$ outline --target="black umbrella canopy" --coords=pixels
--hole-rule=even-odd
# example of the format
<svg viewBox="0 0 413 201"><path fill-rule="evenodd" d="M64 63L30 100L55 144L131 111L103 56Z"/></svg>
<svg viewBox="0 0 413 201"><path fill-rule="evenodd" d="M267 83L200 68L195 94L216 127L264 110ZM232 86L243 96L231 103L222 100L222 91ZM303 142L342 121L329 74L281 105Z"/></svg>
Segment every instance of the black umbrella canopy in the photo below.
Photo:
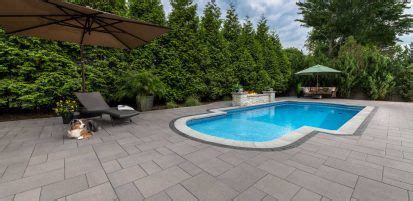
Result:
<svg viewBox="0 0 413 201"><path fill-rule="evenodd" d="M81 45L82 66L83 66L83 45L95 45L99 46L126 49L131 49L145 44L169 31L169 28L133 20L85 7L69 3L62 0L0 0L0 27L6 31L6 34L12 34L24 36L32 36L50 40L73 42ZM85 83L84 68L82 67L82 82L82 90L85 91Z"/></svg>

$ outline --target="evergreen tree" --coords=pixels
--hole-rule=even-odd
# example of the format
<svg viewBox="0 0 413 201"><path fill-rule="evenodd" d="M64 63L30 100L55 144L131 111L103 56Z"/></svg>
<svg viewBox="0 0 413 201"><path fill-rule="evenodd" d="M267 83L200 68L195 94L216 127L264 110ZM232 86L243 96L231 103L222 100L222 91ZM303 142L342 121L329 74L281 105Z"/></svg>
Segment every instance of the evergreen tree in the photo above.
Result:
<svg viewBox="0 0 413 201"><path fill-rule="evenodd" d="M259 79L257 73L258 73L257 69L257 65L252 53L254 53L255 47L254 45L255 41L255 32L251 20L247 17L241 29L241 33L238 40L239 46L240 46L238 50L240 54L240 56L236 71L238 75L237 75L241 83L245 89L250 90L254 90L254 85L257 81Z"/></svg>
<svg viewBox="0 0 413 201"><path fill-rule="evenodd" d="M79 5L91 7L91 8L106 12L113 13L117 15L126 16L127 12L126 11L127 9L125 0L70 0L68 1Z"/></svg>
<svg viewBox="0 0 413 201"><path fill-rule="evenodd" d="M199 29L199 20L196 11L197 9L192 0L171 0L172 12L170 13L168 23L171 29L167 36L162 39L161 44L164 48L160 53L160 57L163 62L159 67L159 72L170 88L169 89L172 93L168 94L167 100L184 101L186 97L193 96L198 96L202 97L206 94L207 88L203 80L203 72L200 66L200 61L204 58L201 53L199 37L198 33Z"/></svg>
<svg viewBox="0 0 413 201"><path fill-rule="evenodd" d="M239 36L241 31L241 26L239 22L238 16L236 13L235 6L232 4L230 4L230 8L227 10L226 15L226 19L225 19L222 31L224 38L232 45L234 45L238 43Z"/></svg>
<svg viewBox="0 0 413 201"><path fill-rule="evenodd" d="M224 52L225 51L227 56L226 58L227 68L224 69L227 73L227 76L229 76L228 80L227 85L233 85L226 89L232 89L235 84L240 84L240 79L238 70L242 68L239 61L240 61L243 51L241 51L240 36L241 29L241 25L239 21L238 16L236 13L235 6L232 4L230 4L230 8L227 10L226 15L221 32L224 38L225 46Z"/></svg>
<svg viewBox="0 0 413 201"><path fill-rule="evenodd" d="M140 20L160 25L164 25L165 23L165 14L163 8L163 6L160 0L128 0L129 6L129 11L128 16L134 19Z"/></svg>
<svg viewBox="0 0 413 201"><path fill-rule="evenodd" d="M229 54L221 30L222 21L220 18L221 14L220 9L216 4L214 0L212 0L206 4L204 11L204 15L201 20L200 33L200 37L202 44L203 54L203 58L201 62L201 67L205 73L205 83L208 87L207 97L214 100L223 96L229 93L232 85L235 84L232 80L234 76L230 69L226 69L230 66L227 60Z"/></svg>

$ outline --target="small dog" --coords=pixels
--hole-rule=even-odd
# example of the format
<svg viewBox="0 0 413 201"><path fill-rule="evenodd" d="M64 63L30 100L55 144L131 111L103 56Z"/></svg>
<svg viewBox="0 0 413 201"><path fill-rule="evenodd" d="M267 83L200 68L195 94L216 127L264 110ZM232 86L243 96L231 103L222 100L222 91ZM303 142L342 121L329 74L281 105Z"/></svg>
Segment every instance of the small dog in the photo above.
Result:
<svg viewBox="0 0 413 201"><path fill-rule="evenodd" d="M82 119L75 119L70 122L68 133L68 137L70 138L85 139L89 139L91 136L92 138L93 133L98 131L98 128L95 122L90 120Z"/></svg>

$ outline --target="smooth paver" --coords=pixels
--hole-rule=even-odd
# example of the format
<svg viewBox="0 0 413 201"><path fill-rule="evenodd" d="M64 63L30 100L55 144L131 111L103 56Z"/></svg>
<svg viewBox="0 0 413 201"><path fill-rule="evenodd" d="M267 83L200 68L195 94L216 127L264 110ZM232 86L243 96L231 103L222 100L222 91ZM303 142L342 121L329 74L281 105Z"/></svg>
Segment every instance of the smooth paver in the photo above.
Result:
<svg viewBox="0 0 413 201"><path fill-rule="evenodd" d="M67 125L61 125L61 118L49 118L4 122L0 122L0 201L25 200L119 200L244 200L349 200L353 201L370 200L413 200L413 104L409 103L331 99L324 99L320 101L358 105L373 105L376 109L355 136L335 136L323 133L319 133L295 147L278 151L265 151L230 149L199 142L186 138L172 131L169 126L171 121L179 117L203 113L212 108L228 107L230 102L219 102L202 106L145 112L134 118L132 123L110 123L107 116L95 119L101 128L90 140L69 139L65 137ZM319 101L310 99L298 99L302 101ZM284 98L288 100L298 100L294 98Z"/></svg>
<svg viewBox="0 0 413 201"><path fill-rule="evenodd" d="M274 161L275 160L269 160L263 163L259 166L257 167L268 172L278 177L285 178L295 170L295 168L291 166L286 165L282 163Z"/></svg>
<svg viewBox="0 0 413 201"><path fill-rule="evenodd" d="M321 200L322 197L319 195L315 193L310 191L303 188L292 198L292 201L317 201Z"/></svg>
<svg viewBox="0 0 413 201"><path fill-rule="evenodd" d="M237 196L234 200L235 201L245 201L258 200L262 200L267 194L261 191L254 187L251 187Z"/></svg>
<svg viewBox="0 0 413 201"><path fill-rule="evenodd" d="M316 173L316 175L321 177L347 186L353 188L356 184L358 177L357 175L353 174L337 169L326 166L321 166Z"/></svg>
<svg viewBox="0 0 413 201"><path fill-rule="evenodd" d="M349 200L351 196L353 189L340 184L335 183L317 176L307 173L303 171L297 170L287 177L287 180L295 184L303 187L324 196L331 198L335 200Z"/></svg>
<svg viewBox="0 0 413 201"><path fill-rule="evenodd" d="M187 180L182 182L183 186L194 194L198 199L203 200L229 200L234 198L238 194L237 191L231 188L218 180L214 177L206 173L202 173L198 175Z"/></svg>
<svg viewBox="0 0 413 201"><path fill-rule="evenodd" d="M190 177L191 176L178 167L175 166L157 173L155 173L139 180L135 181L135 184L143 195L145 197L149 197L158 193Z"/></svg>
<svg viewBox="0 0 413 201"><path fill-rule="evenodd" d="M87 173L86 175L89 187L91 187L104 183L108 181L107 175L105 173L103 169L102 169Z"/></svg>
<svg viewBox="0 0 413 201"><path fill-rule="evenodd" d="M127 183L129 184L125 184L116 188L115 189L116 194L117 194L120 201L135 201L144 200L144 198L133 183Z"/></svg>
<svg viewBox="0 0 413 201"><path fill-rule="evenodd" d="M272 175L268 175L261 180L254 186L258 189L280 200L288 200L292 198L300 189L300 187L294 184L288 182L277 177L271 176Z"/></svg>
<svg viewBox="0 0 413 201"><path fill-rule="evenodd" d="M47 185L42 187L40 199L42 201L51 201L67 195L69 195L88 189L87 179L86 179L85 175L80 175L82 176L78 176L67 179L62 181Z"/></svg>
<svg viewBox="0 0 413 201"><path fill-rule="evenodd" d="M353 196L359 200L374 201L408 201L408 192L405 190L389 185L378 182L367 178L361 177L358 182L355 188Z"/></svg>
<svg viewBox="0 0 413 201"><path fill-rule="evenodd" d="M115 188L121 185L135 181L146 176L146 174L143 169L138 166L134 166L127 168L108 174L108 177L111 183Z"/></svg>
<svg viewBox="0 0 413 201"><path fill-rule="evenodd" d="M226 172L218 177L219 180L236 190L240 192L244 191L249 187L256 183L257 181L266 175L266 172L262 170L252 166L245 163L244 163Z"/></svg>
<svg viewBox="0 0 413 201"><path fill-rule="evenodd" d="M195 201L198 199L188 191L185 188L178 184L174 186L169 188L165 191L169 197L173 200L180 200L191 201Z"/></svg>
<svg viewBox="0 0 413 201"><path fill-rule="evenodd" d="M39 188L35 189L20 193L15 195L14 200L15 201L38 201L40 197L41 189L42 188Z"/></svg>
<svg viewBox="0 0 413 201"><path fill-rule="evenodd" d="M61 169L53 171L42 174L36 175L29 177L27 177L9 182L3 183L0 184L0 197L3 197L26 191L30 189L31 189L56 182L64 179L64 170L62 169Z"/></svg>
<svg viewBox="0 0 413 201"><path fill-rule="evenodd" d="M117 197L113 189L109 183L108 182L103 184L102 184L88 189L68 196L66 197L66 201L112 201L116 199Z"/></svg>

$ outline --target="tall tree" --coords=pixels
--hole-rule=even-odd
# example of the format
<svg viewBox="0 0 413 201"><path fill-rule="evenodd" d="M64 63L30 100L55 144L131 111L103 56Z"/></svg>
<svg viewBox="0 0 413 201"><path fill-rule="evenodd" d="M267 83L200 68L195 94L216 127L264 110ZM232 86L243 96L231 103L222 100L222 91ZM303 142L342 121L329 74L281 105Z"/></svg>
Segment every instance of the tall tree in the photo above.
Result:
<svg viewBox="0 0 413 201"><path fill-rule="evenodd" d="M226 59L229 55L225 46L224 38L222 34L221 29L222 20L220 19L221 13L220 9L215 2L215 0L211 0L205 7L203 16L201 20L200 29L199 33L201 42L203 57L201 63L201 67L205 73L205 83L208 87L207 96L212 99L215 99L221 97L229 91L224 89L230 88L231 84L232 83L228 83L228 78L232 77L226 74L231 71L225 71L228 67L228 63Z"/></svg>
<svg viewBox="0 0 413 201"><path fill-rule="evenodd" d="M230 4L230 6L226 13L226 19L224 20L222 32L225 39L232 44L237 44L241 29L241 24L240 26L238 15L236 14L236 10L234 4Z"/></svg>
<svg viewBox="0 0 413 201"><path fill-rule="evenodd" d="M394 45L397 40L397 36L406 33L412 32L413 22L412 15L403 14L408 5L399 0L384 0L378 1L362 0L354 1L332 0L327 1L321 0L305 0L297 3L304 18L298 20L308 27L312 28L309 38L310 44L313 48L320 48L325 49L327 54L331 57L335 56L341 46L349 36L354 36L356 40L363 44L371 44L383 48L389 46Z"/></svg>
<svg viewBox="0 0 413 201"><path fill-rule="evenodd" d="M127 12L126 11L127 9L125 0L69 0L69 2L70 2L84 6L88 6L92 8L106 12L112 13L123 16L126 16Z"/></svg>
<svg viewBox="0 0 413 201"><path fill-rule="evenodd" d="M255 59L251 53L254 52L255 46L254 47L255 39L255 31L252 23L249 17L247 17L241 29L241 30L238 42L240 46L239 49L240 53L239 64L237 65L238 69L236 69L238 75L237 75L242 85L248 89L252 90L258 78L257 72L257 67Z"/></svg>
<svg viewBox="0 0 413 201"><path fill-rule="evenodd" d="M231 91L235 84L239 84L240 78L236 75L238 74L238 70L242 68L241 62L239 62L243 53L245 53L241 49L240 39L241 26L235 7L232 3L229 8L226 12L226 17L223 23L223 26L221 32L224 38L225 46L224 50L227 54L226 61L228 65L225 70L229 78L227 83L231 84L232 86L227 88Z"/></svg>
<svg viewBox="0 0 413 201"><path fill-rule="evenodd" d="M199 19L196 12L197 11L197 7L192 0L171 0L172 11L169 16L168 24L171 28L171 30L166 37L163 38L160 43L163 48L162 52L159 53L159 58L163 61L161 65L157 66L162 79L170 86L169 90L172 91L165 97L169 100L183 101L187 96L205 96L207 89L203 80L203 72L199 64L202 59L199 37L198 33L199 29Z"/></svg>
<svg viewBox="0 0 413 201"><path fill-rule="evenodd" d="M160 0L128 0L129 6L129 13L128 13L131 18L161 25L165 24L165 14L163 8L163 6Z"/></svg>

